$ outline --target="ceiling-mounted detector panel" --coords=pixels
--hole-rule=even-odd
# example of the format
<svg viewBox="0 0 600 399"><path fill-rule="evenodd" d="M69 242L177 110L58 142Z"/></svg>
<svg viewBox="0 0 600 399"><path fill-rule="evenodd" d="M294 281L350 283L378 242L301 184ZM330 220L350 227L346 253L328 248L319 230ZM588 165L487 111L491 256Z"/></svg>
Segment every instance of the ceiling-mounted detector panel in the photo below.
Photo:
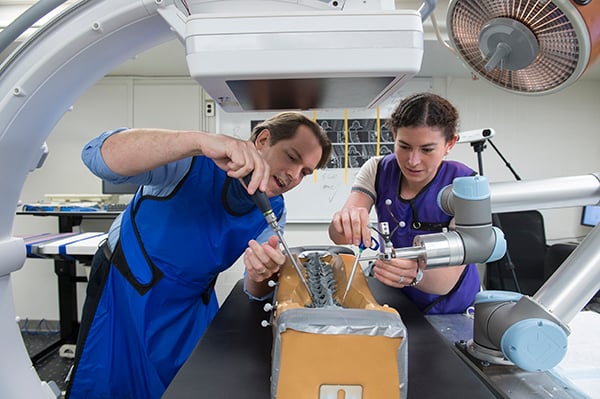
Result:
<svg viewBox="0 0 600 399"><path fill-rule="evenodd" d="M413 77L420 69L423 53L423 27L420 13L413 10L386 10L357 13L345 11L299 11L236 15L222 14L194 14L184 17L175 7L160 11L162 15L175 29L185 43L187 61L190 74L225 111L372 107L382 101Z"/></svg>
<svg viewBox="0 0 600 399"><path fill-rule="evenodd" d="M451 0L448 8L447 23L450 40L461 58L476 74L505 90L523 94L548 94L562 89L574 83L596 59L600 50L600 1L585 1L573 2L562 0L551 1L547 0Z"/></svg>

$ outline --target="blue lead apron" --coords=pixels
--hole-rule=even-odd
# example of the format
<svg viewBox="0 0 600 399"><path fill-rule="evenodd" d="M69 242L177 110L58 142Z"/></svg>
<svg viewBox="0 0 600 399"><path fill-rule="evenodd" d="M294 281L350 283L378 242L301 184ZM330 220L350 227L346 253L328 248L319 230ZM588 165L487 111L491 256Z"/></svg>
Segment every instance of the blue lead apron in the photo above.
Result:
<svg viewBox="0 0 600 399"><path fill-rule="evenodd" d="M253 203L237 180L231 180L206 157L194 158L190 171L169 197L142 196L139 191L124 214L121 224L119 244L116 249L90 325L84 338L76 366L69 398L141 398L146 399L159 398L193 349L218 309L218 302L212 288L218 273L229 267L241 256L249 240L257 237L267 226L263 216ZM282 196L271 200L275 214L281 215L283 208Z"/></svg>

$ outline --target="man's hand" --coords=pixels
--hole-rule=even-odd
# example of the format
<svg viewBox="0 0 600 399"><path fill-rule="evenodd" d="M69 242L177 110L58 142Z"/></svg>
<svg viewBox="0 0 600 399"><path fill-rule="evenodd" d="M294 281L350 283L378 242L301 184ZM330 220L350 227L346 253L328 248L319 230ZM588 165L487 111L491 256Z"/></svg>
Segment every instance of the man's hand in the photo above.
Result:
<svg viewBox="0 0 600 399"><path fill-rule="evenodd" d="M242 178L252 173L252 177L248 187L249 194L253 194L258 188L262 191L266 191L268 182L270 177L270 167L257 150L253 142L237 139L229 136L213 134L205 135L202 141L202 154L212 159L218 167L227 172L228 176L235 178Z"/></svg>
<svg viewBox="0 0 600 399"><path fill-rule="evenodd" d="M280 249L277 236L272 236L267 243L261 245L257 241L253 240L249 241L248 247L245 252L243 258L247 273L247 277L258 283L268 281L273 275L277 273L286 260L285 256Z"/></svg>

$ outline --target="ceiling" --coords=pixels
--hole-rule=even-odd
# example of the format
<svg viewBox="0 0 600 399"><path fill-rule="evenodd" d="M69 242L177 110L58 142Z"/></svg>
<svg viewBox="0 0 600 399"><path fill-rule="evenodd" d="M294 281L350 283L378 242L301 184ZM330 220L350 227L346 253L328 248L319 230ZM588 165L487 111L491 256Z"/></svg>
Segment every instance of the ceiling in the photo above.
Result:
<svg viewBox="0 0 600 399"><path fill-rule="evenodd" d="M127 61L110 72L109 76L189 76L183 46L178 40L174 40L153 48ZM424 24L425 35L424 48L424 55L421 69L417 76L422 77L472 77L471 73L463 64L460 59L438 40L430 18ZM29 0L0 0L0 29L8 24L35 1ZM448 8L448 0L439 0L432 16L437 22L442 37L447 38L445 31L445 15ZM587 79L600 80L600 62L596 62L580 79ZM423 2L411 0L396 0L396 8L417 9ZM19 43L14 43L11 47L0 54L0 61L10 53ZM66 0L66 5L75 1Z"/></svg>

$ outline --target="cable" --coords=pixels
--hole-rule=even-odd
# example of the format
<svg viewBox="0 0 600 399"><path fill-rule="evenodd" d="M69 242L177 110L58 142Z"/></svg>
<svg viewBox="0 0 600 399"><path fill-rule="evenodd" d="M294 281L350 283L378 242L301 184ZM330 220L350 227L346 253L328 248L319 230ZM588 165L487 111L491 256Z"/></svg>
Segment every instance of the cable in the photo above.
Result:
<svg viewBox="0 0 600 399"><path fill-rule="evenodd" d="M435 17L434 13L431 13L430 17L434 30L436 37L440 43L444 47L448 50L454 55L456 56L458 55L455 49L449 45L448 44L442 37L439 28L436 17Z"/></svg>
<svg viewBox="0 0 600 399"><path fill-rule="evenodd" d="M186 0L180 0L183 6L187 12L188 14L189 15L187 16L192 15L188 4Z"/></svg>
<svg viewBox="0 0 600 399"><path fill-rule="evenodd" d="M489 144L491 145L500 158L504 161L505 165L511 172L515 178L515 179L519 181L522 179L521 178L512 167L511 165L494 144L491 139L488 139Z"/></svg>
<svg viewBox="0 0 600 399"><path fill-rule="evenodd" d="M390 239L396 231L401 225L401 223L395 216L392 211L390 207L392 201L389 198L385 200L385 204L388 211L390 215L396 224L396 226L389 234ZM380 232L375 229L377 232L381 234Z"/></svg>
<svg viewBox="0 0 600 399"><path fill-rule="evenodd" d="M64 0L41 0L36 2L0 32L0 52L4 51L8 46L37 21L66 1Z"/></svg>

